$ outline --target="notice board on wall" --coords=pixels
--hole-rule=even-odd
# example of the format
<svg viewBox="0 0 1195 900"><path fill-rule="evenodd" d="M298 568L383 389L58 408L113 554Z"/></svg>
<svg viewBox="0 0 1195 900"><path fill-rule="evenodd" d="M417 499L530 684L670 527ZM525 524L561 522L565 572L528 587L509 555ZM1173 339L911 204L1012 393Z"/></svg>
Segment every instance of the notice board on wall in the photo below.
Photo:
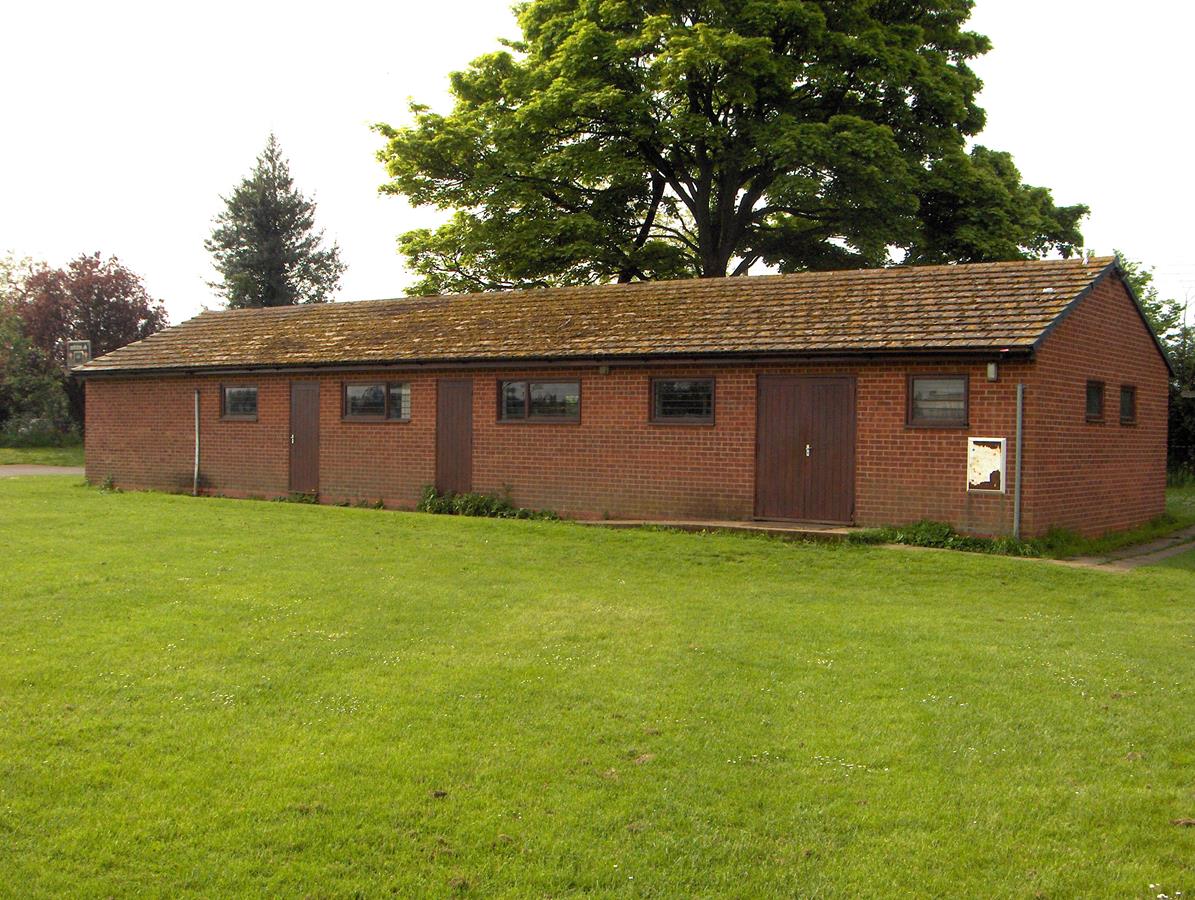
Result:
<svg viewBox="0 0 1195 900"><path fill-rule="evenodd" d="M969 437L967 451L967 492L1005 493L1006 489L1006 442L1004 438L979 437Z"/></svg>

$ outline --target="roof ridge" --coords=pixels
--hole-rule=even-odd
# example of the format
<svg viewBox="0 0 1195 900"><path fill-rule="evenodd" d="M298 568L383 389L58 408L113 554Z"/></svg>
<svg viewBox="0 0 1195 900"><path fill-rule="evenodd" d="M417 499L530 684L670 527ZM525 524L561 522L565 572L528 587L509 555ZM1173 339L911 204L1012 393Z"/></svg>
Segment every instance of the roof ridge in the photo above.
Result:
<svg viewBox="0 0 1195 900"><path fill-rule="evenodd" d="M967 263L945 263L898 265L848 269L810 270L799 272L738 276L677 278L620 283L601 283L522 288L461 293L447 293L304 303L269 307L248 307L233 309L203 309L186 322L205 315L295 315L334 308L341 309L351 306L440 302L444 303L485 296L492 299L566 293L581 294L630 291L637 292L669 286L679 289L684 286L701 290L716 290L727 283L747 284L792 282L825 278L880 278L907 277L941 271L965 272L988 268L1038 267L1053 266L1064 268L1080 267L1091 270L1093 278L1104 268L1116 262L1115 255L1084 258L1008 260Z"/></svg>

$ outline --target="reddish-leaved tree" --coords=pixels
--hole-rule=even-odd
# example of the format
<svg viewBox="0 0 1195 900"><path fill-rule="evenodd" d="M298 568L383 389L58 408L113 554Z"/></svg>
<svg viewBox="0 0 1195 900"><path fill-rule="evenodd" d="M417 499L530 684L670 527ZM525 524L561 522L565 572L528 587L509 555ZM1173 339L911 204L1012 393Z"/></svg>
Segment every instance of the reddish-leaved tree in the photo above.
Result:
<svg viewBox="0 0 1195 900"><path fill-rule="evenodd" d="M20 319L25 336L49 359L64 363L67 340L90 340L92 355L98 356L143 338L167 326L167 314L161 302L151 297L137 274L126 267L114 256L104 259L99 252L78 256L63 269L55 269L43 264L33 267L17 290L10 291L9 305ZM78 379L68 379L65 384L72 417L81 427L84 417L84 393Z"/></svg>
<svg viewBox="0 0 1195 900"><path fill-rule="evenodd" d="M69 263L65 269L53 269L44 265L35 269L25 280L24 288L15 305L29 339L50 358L63 360L66 340L90 340L93 355L101 355L143 338L167 326L167 315L162 303L151 297L138 275L126 267L114 256L105 259L96 253L81 255Z"/></svg>

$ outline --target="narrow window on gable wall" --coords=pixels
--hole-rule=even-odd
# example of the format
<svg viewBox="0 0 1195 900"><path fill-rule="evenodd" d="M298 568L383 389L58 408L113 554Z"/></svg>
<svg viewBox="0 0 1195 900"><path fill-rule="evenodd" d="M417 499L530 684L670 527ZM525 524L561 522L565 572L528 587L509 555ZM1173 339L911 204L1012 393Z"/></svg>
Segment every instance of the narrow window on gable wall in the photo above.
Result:
<svg viewBox="0 0 1195 900"><path fill-rule="evenodd" d="M1096 380L1088 380L1086 387L1086 409L1085 413L1086 421L1093 423L1098 423L1104 421L1104 395L1105 387L1104 382Z"/></svg>
<svg viewBox="0 0 1195 900"><path fill-rule="evenodd" d="M1136 421L1136 388L1132 385L1121 385L1120 392L1120 420L1121 424L1134 424Z"/></svg>

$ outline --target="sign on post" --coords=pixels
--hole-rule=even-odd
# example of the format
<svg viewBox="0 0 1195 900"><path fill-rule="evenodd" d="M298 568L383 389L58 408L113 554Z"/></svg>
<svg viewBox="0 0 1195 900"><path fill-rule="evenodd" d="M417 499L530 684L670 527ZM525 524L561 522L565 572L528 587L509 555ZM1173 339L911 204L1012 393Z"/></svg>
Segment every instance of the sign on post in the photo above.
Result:
<svg viewBox="0 0 1195 900"><path fill-rule="evenodd" d="M90 340L71 340L67 342L67 369L73 369L87 362L91 359L91 344Z"/></svg>

